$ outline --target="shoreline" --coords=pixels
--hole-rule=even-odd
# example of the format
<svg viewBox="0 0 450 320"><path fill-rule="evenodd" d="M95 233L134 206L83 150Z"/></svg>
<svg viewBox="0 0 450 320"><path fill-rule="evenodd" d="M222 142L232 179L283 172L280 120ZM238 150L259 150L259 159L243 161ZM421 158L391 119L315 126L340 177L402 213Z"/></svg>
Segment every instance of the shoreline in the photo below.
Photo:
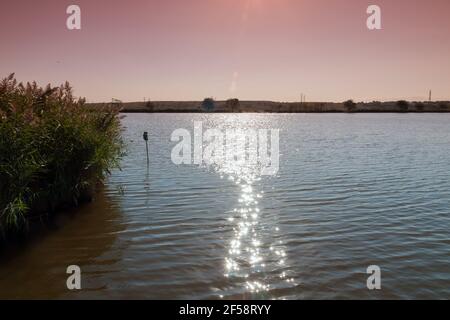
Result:
<svg viewBox="0 0 450 320"><path fill-rule="evenodd" d="M119 107L121 113L409 113L450 113L450 101L417 102L397 101L387 102L349 103L315 102L283 102L261 101L247 101L229 100L227 101L214 101L214 106L206 110L203 106L203 101L163 101L99 103L86 103L87 107L96 109L104 107L112 104Z"/></svg>

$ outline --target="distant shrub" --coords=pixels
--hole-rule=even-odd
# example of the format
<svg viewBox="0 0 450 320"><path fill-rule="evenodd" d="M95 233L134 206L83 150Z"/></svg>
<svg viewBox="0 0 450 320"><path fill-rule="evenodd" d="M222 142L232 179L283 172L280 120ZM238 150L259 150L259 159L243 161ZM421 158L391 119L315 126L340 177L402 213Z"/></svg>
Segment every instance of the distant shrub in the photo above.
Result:
<svg viewBox="0 0 450 320"><path fill-rule="evenodd" d="M226 109L231 112L235 112L239 107L240 103L238 99L228 99L226 102Z"/></svg>
<svg viewBox="0 0 450 320"><path fill-rule="evenodd" d="M204 111L210 112L214 110L215 106L215 100L212 98L205 98L202 103L202 107Z"/></svg>
<svg viewBox="0 0 450 320"><path fill-rule="evenodd" d="M409 104L408 102L404 100L400 100L399 102L398 100L396 104L399 109L400 112L407 112L409 108Z"/></svg>
<svg viewBox="0 0 450 320"><path fill-rule="evenodd" d="M355 112L356 110L356 108L357 104L352 100L348 100L343 103L345 108L346 108L347 113L348 112Z"/></svg>
<svg viewBox="0 0 450 320"><path fill-rule="evenodd" d="M148 109L148 111L153 112L155 108L155 106L153 102L149 101L148 100L145 104L146 109Z"/></svg>
<svg viewBox="0 0 450 320"><path fill-rule="evenodd" d="M0 82L0 231L4 234L9 230L25 228L29 218L36 213L50 213L61 204L70 202L74 204L84 195L90 193L97 184L101 182L110 169L117 166L121 155L123 146L119 118L117 109L110 106L96 109L86 108L84 99L74 99L69 83L56 88L49 87L41 88L35 82L25 84L17 83L13 74Z"/></svg>
<svg viewBox="0 0 450 320"><path fill-rule="evenodd" d="M449 110L449 106L448 103L444 102L439 102L438 107L440 111L447 111Z"/></svg>
<svg viewBox="0 0 450 320"><path fill-rule="evenodd" d="M415 107L416 111L421 112L423 112L425 108L425 105L423 103L419 102L418 101L415 105Z"/></svg>

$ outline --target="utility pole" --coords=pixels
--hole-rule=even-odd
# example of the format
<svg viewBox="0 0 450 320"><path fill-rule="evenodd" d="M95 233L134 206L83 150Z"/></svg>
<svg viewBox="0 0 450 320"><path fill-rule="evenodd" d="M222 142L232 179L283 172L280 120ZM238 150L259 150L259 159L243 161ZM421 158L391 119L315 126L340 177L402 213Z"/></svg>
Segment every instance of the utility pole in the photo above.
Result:
<svg viewBox="0 0 450 320"><path fill-rule="evenodd" d="M431 102L432 98L432 92L433 91L429 90L429 102Z"/></svg>

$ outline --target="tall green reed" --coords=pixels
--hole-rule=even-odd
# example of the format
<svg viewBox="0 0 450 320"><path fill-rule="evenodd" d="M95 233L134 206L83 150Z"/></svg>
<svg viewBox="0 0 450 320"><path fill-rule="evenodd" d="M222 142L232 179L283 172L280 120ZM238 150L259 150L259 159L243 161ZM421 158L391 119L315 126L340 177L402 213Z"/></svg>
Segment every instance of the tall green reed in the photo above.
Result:
<svg viewBox="0 0 450 320"><path fill-rule="evenodd" d="M31 217L43 214L52 214L60 205L75 204L84 196L91 193L101 183L112 168L118 167L123 151L118 107L111 106L95 109L87 108L84 99L75 99L71 86L67 82L59 87L39 87L35 82L23 84L17 82L13 74L0 82L0 230L4 236L10 231L25 230Z"/></svg>

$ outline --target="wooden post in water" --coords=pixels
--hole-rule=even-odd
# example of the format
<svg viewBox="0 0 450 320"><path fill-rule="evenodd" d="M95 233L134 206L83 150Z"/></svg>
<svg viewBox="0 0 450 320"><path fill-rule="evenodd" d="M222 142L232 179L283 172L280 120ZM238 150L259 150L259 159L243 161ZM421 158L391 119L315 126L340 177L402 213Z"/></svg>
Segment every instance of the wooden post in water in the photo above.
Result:
<svg viewBox="0 0 450 320"><path fill-rule="evenodd" d="M148 132L144 132L143 137L144 141L145 139L146 147L147 161L147 165L149 164L149 160L148 145Z"/></svg>

